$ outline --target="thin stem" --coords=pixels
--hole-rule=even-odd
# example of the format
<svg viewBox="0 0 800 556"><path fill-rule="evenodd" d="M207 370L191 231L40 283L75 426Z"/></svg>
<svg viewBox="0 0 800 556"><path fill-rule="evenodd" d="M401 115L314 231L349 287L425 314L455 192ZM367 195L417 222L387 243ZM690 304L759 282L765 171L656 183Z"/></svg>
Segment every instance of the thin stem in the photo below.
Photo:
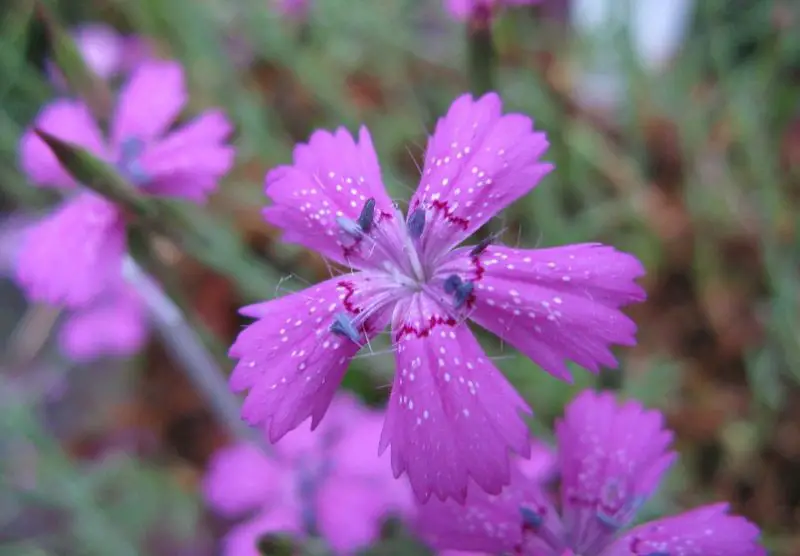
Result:
<svg viewBox="0 0 800 556"><path fill-rule="evenodd" d="M254 443L266 451L267 447L263 439L255 430L248 427L240 418L238 401L230 391L222 371L176 303L166 295L160 287L138 264L129 254L123 262L123 274L126 279L135 289L145 304L168 350L182 365L187 375L197 389L204 395L218 419L225 424L235 437L247 442Z"/></svg>
<svg viewBox="0 0 800 556"><path fill-rule="evenodd" d="M485 9L476 9L470 20L467 28L468 70L471 92L478 97L494 89L494 76L496 61L496 55L491 25L491 14L484 13Z"/></svg>

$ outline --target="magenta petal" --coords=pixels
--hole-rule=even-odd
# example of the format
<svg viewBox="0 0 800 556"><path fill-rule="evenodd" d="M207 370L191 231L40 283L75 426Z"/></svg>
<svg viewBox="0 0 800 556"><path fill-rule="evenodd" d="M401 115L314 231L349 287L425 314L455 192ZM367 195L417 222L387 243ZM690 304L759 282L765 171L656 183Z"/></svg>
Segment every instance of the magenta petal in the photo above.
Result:
<svg viewBox="0 0 800 556"><path fill-rule="evenodd" d="M162 61L144 61L134 70L120 93L116 110L111 126L112 132L112 144L118 148L125 139L134 138L147 143L163 135L179 114L187 100L183 70L179 63Z"/></svg>
<svg viewBox="0 0 800 556"><path fill-rule="evenodd" d="M107 158L106 149L101 133L86 105L79 101L65 100L57 100L47 105L41 110L32 127L38 128L60 139L84 148L102 158ZM70 187L75 185L75 181L62 167L48 146L30 128L23 136L20 143L20 162L22 170L34 184L57 187Z"/></svg>
<svg viewBox="0 0 800 556"><path fill-rule="evenodd" d="M222 449L216 453L209 465L203 488L205 497L211 507L220 514L233 517L263 506L269 502L271 498L279 496L285 482L290 479L276 461L270 459L257 447L246 444L239 444Z"/></svg>
<svg viewBox="0 0 800 556"><path fill-rule="evenodd" d="M423 172L419 186L410 203L411 211L422 205L429 214L423 237L423 251L431 258L461 242L512 202L529 192L553 167L539 159L549 146L544 133L534 131L532 119L521 114L502 114L502 102L496 94L490 93L476 100L469 95L461 96L453 103L446 116L440 119L427 147Z"/></svg>
<svg viewBox="0 0 800 556"><path fill-rule="evenodd" d="M466 325L437 325L424 336L414 333L403 334L396 344L397 368L381 442L381 451L391 444L392 465L396 477L405 472L418 499L425 503L433 493L440 499L453 498L463 503L469 476L488 493L497 494L509 481L509 449L527 457L529 453L528 429L519 412L531 410L487 357ZM405 314L411 324L419 317L413 301L406 307L398 307L397 314Z"/></svg>
<svg viewBox="0 0 800 556"><path fill-rule="evenodd" d="M294 149L294 165L279 167L269 172L265 180L266 194L274 202L263 213L267 221L285 231L284 241L300 244L344 265L349 259L340 240L341 229L336 222L337 217L346 217L353 221L357 220L367 200L372 197L376 203L376 215L393 214L393 207L384 188L377 159L368 130L361 127L357 144L348 131L342 128L333 133L318 131L311 136L308 144L300 144Z"/></svg>
<svg viewBox="0 0 800 556"><path fill-rule="evenodd" d="M52 214L42 220L27 231L17 260L16 271L17 280L32 300L77 307L91 301L121 279L122 260L126 247L125 229L122 217L114 205L93 194L83 193L65 202Z"/></svg>
<svg viewBox="0 0 800 556"><path fill-rule="evenodd" d="M258 541L267 534L283 534L297 538L303 538L302 525L299 518L299 514L292 509L277 507L261 514L249 521L232 529L223 540L222 556L264 556L258 548Z"/></svg>
<svg viewBox="0 0 800 556"><path fill-rule="evenodd" d="M285 15L300 18L307 16L310 6L310 0L272 0L272 4L274 8Z"/></svg>
<svg viewBox="0 0 800 556"><path fill-rule="evenodd" d="M122 284L118 287L112 287L110 291L100 295L96 301L85 307L75 310L64 323L60 332L60 342L65 353L77 361L84 361L103 356L125 356L133 354L142 348L147 338L147 315L143 303L136 292L130 287Z"/></svg>
<svg viewBox="0 0 800 556"><path fill-rule="evenodd" d="M517 554L550 555L550 550L529 534L524 536L521 509L528 509L543 517L545 527L557 535L563 535L556 512L536 482L526 478L516 469L512 469L512 483L498 495L491 495L479 489L470 488L464 506L452 500L442 501L434 499L418 507L418 517L416 521L416 530L421 537L437 549L454 550L494 554L509 553Z"/></svg>
<svg viewBox="0 0 800 556"><path fill-rule="evenodd" d="M119 72L122 68L125 40L113 27L102 24L88 24L77 29L74 35L79 50L88 67L102 79L109 79Z"/></svg>
<svg viewBox="0 0 800 556"><path fill-rule="evenodd" d="M223 143L232 131L232 126L222 112L214 110L203 114L188 124L174 131L148 148L141 157L141 164L151 180L146 187L147 192L158 195L180 197L201 202L217 187L219 179L229 171L233 165L235 156L234 148Z"/></svg>
<svg viewBox="0 0 800 556"><path fill-rule="evenodd" d="M446 8L455 19L462 20L466 19L479 10L490 10L506 6L515 6L532 5L540 3L543 0L445 0Z"/></svg>
<svg viewBox="0 0 800 556"><path fill-rule="evenodd" d="M722 503L705 506L691 510L677 516L665 518L642 525L634 529L603 552L601 556L618 556L664 554L678 554L682 556L766 556L766 550L758 544L759 528L742 517L727 515L727 504Z"/></svg>
<svg viewBox="0 0 800 556"><path fill-rule="evenodd" d="M445 0L445 4L448 10L453 17L460 20L465 20L472 14L476 4L480 3L485 4L489 4L489 0Z"/></svg>
<svg viewBox="0 0 800 556"><path fill-rule="evenodd" d="M556 248L533 250L514 249L501 246L491 246L478 257L471 257L472 276L475 281L475 303L471 318L477 323L509 342L548 372L561 379L572 380L565 361L570 360L596 373L601 366L616 367L617 363L609 348L612 344L631 345L635 343L636 325L619 310L620 306L645 299L644 291L633 281L645 272L635 257L598 244L581 244Z"/></svg>
<svg viewBox="0 0 800 556"><path fill-rule="evenodd" d="M353 554L360 549L365 548L378 538L384 518L388 517L392 509L386 496L387 492L381 490L382 484L375 484L360 478L352 479L332 477L321 486L317 500L317 525L321 535L333 550L335 554Z"/></svg>
<svg viewBox="0 0 800 556"><path fill-rule="evenodd" d="M261 317L240 333L229 352L239 360L229 380L233 391L250 390L241 413L250 424L266 423L270 440L274 442L311 416L313 429L323 417L352 358L361 347L346 338L336 335L330 329L336 312L348 313L344 304L345 294L336 278L319 284L306 290L271 301L242 309L242 314Z"/></svg>
<svg viewBox="0 0 800 556"><path fill-rule="evenodd" d="M643 501L654 491L662 475L674 460L675 453L667 451L674 435L664 428L664 418L661 412L645 410L636 400L618 404L611 393L598 393L587 390L576 397L566 408L564 419L556 424L562 483L562 501L565 526L572 532L575 551L580 553L589 547L598 545L598 538L611 539L618 528L627 525Z"/></svg>

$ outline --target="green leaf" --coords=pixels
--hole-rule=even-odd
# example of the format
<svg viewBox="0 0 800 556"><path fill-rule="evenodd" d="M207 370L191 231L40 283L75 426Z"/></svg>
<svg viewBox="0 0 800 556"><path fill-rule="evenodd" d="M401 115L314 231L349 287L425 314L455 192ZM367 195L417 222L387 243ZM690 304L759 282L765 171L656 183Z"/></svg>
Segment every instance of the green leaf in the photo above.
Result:
<svg viewBox="0 0 800 556"><path fill-rule="evenodd" d="M82 148L59 139L41 130L34 130L50 148L59 161L72 176L83 185L122 207L130 214L142 220L149 230L162 233L177 243L185 252L212 268L230 277L248 299L262 299L271 293L277 280L275 270L257 259L243 242L233 226L227 225L212 215L193 206L145 196L123 178L113 167Z"/></svg>
<svg viewBox="0 0 800 556"><path fill-rule="evenodd" d="M45 142L62 165L78 182L104 197L141 216L150 215L154 209L147 198L143 196L123 178L118 174L112 166L96 157L86 150L71 143L67 142L39 129L33 131Z"/></svg>

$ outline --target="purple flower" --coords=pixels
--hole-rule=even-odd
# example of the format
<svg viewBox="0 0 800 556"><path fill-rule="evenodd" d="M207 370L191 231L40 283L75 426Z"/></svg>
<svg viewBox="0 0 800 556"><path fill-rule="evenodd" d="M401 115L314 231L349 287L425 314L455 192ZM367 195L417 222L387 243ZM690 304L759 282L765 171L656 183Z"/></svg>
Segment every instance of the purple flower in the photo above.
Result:
<svg viewBox="0 0 800 556"><path fill-rule="evenodd" d="M201 203L216 188L218 180L232 167L235 150L224 142L232 127L220 111L207 111L191 122L173 131L168 131L187 101L183 71L177 62L145 62L135 70L120 92L118 104L110 126L110 139L106 141L85 104L77 100L56 100L42 109L35 122L35 126L61 139L82 147L116 166L129 181L148 195L176 196ZM121 279L122 258L126 250L125 217L116 206L92 193L79 191L28 232L17 261L16 274L19 282L32 300L75 306L86 304ZM30 130L21 139L21 166L31 181L37 185L73 189L78 185L60 164L45 143ZM56 269L70 269L57 273Z"/></svg>
<svg viewBox="0 0 800 556"><path fill-rule="evenodd" d="M445 0L446 7L453 17L459 20L464 20L476 17L483 19L489 18L493 11L506 7L532 5L540 3L543 0Z"/></svg>
<svg viewBox="0 0 800 556"><path fill-rule="evenodd" d="M109 288L87 305L71 311L60 329L59 336L62 351L75 361L86 361L105 356L127 356L138 352L146 342L148 334L147 311L141 299L133 287L120 282Z"/></svg>
<svg viewBox="0 0 800 556"><path fill-rule="evenodd" d="M275 9L285 15L301 19L306 17L310 8L310 0L271 0Z"/></svg>
<svg viewBox="0 0 800 556"><path fill-rule="evenodd" d="M116 282L89 304L68 312L59 330L59 340L62 352L75 361L86 361L105 356L126 356L138 352L146 341L148 334L148 326L146 309L143 302L133 288L121 282ZM13 264L20 251L20 244L30 229L35 229L37 224L31 223L29 218L20 217L9 224L0 224L0 277L13 271Z"/></svg>
<svg viewBox="0 0 800 556"><path fill-rule="evenodd" d="M593 370L617 364L608 345L634 343L635 326L617 307L645 297L633 280L644 272L636 258L594 243L538 250L523 250L483 242L475 246L457 247L502 209L531 190L553 167L539 159L549 145L543 133L532 131L532 120L521 114L503 114L499 96L490 93L476 101L465 95L456 100L429 141L422 178L405 218L386 194L368 130L361 128L358 143L343 129L317 132L294 151L294 164L273 169L266 177L266 192L274 203L264 211L267 220L285 231L285 241L300 243L353 270L298 293L242 309L242 314L258 319L240 334L230 351L239 360L230 380L234 391L250 390L243 407L243 417L251 424L265 423L273 443L310 417L314 428L320 422L353 355L389 324L397 368L379 450L392 445L392 464L396 476L406 472L418 498L464 499L470 476L485 491L496 494L509 480L508 450L526 456L529 452L528 429L520 414L531 410L483 351L465 321L469 318L513 344L549 372L569 381L568 359Z"/></svg>
<svg viewBox="0 0 800 556"><path fill-rule="evenodd" d="M237 445L222 450L213 458L205 483L205 494L210 506L223 516L238 517L249 513L252 518L231 530L224 542L224 556L257 556L256 542L265 533L286 533L301 538L314 527L337 553L349 554L368 545L378 537L383 520L391 514L403 515L413 510L412 498L406 483L393 479L386 459L379 459L371 447L379 439L382 414L362 407L350 397L341 395L332 402L329 418L319 431L297 430L288 435L278 448L274 457L269 457L251 445Z"/></svg>
<svg viewBox="0 0 800 556"><path fill-rule="evenodd" d="M611 394L585 391L568 406L564 418L556 427L561 481L561 516L538 484L519 474L515 475L511 486L495 498L475 489L469 492L466 508L449 501L434 501L420 508L419 521L422 535L438 547L469 551L495 553L505 552L528 556L651 556L664 554L690 556L751 556L767 554L757 543L759 529L744 518L727 515L727 504L713 504L625 530L642 504L652 493L676 455L668 450L673 434L664 428L663 415L657 411L647 411L636 401L617 403Z"/></svg>
<svg viewBox="0 0 800 556"><path fill-rule="evenodd" d="M108 80L128 71L140 63L152 57L151 48L138 36L124 36L118 33L113 27L102 24L88 24L75 29L72 34L77 47L87 66L101 79ZM66 88L66 83L63 75L54 64L49 63L49 69L51 80L61 89Z"/></svg>

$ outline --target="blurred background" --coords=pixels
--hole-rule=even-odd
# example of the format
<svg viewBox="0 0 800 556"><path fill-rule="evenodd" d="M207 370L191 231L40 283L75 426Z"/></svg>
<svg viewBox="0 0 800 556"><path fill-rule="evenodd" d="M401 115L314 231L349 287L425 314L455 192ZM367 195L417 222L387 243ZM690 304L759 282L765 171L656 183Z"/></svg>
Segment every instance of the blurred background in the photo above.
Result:
<svg viewBox="0 0 800 556"><path fill-rule="evenodd" d="M190 329L153 326L146 346L132 356L76 361L61 350L57 334L65 316L58 308L28 304L10 275L20 231L56 201L51 191L31 187L17 161L19 138L44 103L67 92L54 62L56 28L67 30L96 70L109 56L177 58L188 71L192 112L221 106L235 124L236 166L206 207L188 209L189 249L143 226L134 255L177 306L211 362L225 374L232 368L225 351L246 321L237 315L238 307L329 276L320 258L278 240L278 232L261 220L265 170L290 161L292 146L318 128L369 126L392 197L406 200L416 185L427 136L454 98L465 91L498 90L508 109L528 113L549 136L555 171L495 223L507 243L530 247L600 240L636 254L646 265L648 301L628 311L640 327L638 347L619 351L621 368L596 377L577 369L573 386L557 381L511 350L485 337L487 350L537 411L533 431L547 442L565 403L581 388L601 384L666 412L682 456L648 513L657 515L723 498L762 528L771 554L800 554L800 226L800 4L790 0L611 1L557 0L498 12L490 27L496 55L489 57L474 25L453 17L439 0L309 0L307 11L287 12L269 0L98 0L47 2L6 0L0 9L0 340L0 555L95 554L214 555L230 523L205 508L200 485L212 454L233 441L234 430L197 379L175 336ZM386 401L393 365L391 355L359 358L344 384L374 407ZM412 554L389 530L371 554ZM86 26L107 25L105 30L86 39ZM114 87L120 76L103 75Z"/></svg>

